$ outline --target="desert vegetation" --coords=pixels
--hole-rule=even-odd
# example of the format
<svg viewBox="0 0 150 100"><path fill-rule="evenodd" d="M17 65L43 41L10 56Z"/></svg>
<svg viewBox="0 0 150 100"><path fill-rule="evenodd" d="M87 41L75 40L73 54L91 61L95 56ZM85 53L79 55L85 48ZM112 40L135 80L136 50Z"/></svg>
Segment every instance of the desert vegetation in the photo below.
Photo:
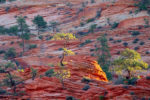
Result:
<svg viewBox="0 0 150 100"><path fill-rule="evenodd" d="M125 99L134 100L149 100L150 86L149 88L150 80L150 67L149 63L150 57L150 38L149 31L150 27L149 22L150 4L149 0L136 0L130 1L112 0L114 1L107 0L97 1L99 0L77 1L50 1L30 1L0 0L0 99L16 100L17 99L30 100L34 99L43 100L52 100L50 99L63 100L121 100ZM134 9L136 13L133 13Z"/></svg>

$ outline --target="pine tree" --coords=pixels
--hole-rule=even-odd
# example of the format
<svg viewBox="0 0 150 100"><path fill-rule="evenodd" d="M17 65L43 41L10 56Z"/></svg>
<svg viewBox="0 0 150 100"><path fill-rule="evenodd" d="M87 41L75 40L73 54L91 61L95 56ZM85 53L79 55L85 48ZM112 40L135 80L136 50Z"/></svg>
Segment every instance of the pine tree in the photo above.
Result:
<svg viewBox="0 0 150 100"><path fill-rule="evenodd" d="M17 18L17 21L19 33L18 34L21 39L22 39L23 52L24 54L25 48L25 40L29 40L30 38L30 33L29 26L27 25L24 17L21 16Z"/></svg>
<svg viewBox="0 0 150 100"><path fill-rule="evenodd" d="M36 15L32 21L36 27L36 28L38 32L38 36L40 33L40 31L43 31L41 30L47 27L47 23L42 16L38 15L37 16Z"/></svg>
<svg viewBox="0 0 150 100"><path fill-rule="evenodd" d="M100 65L105 73L106 73L108 79L111 80L112 76L109 70L109 68L111 61L110 63L111 56L109 50L108 44L107 43L107 39L105 35L102 36L97 39L98 44L97 42L97 46L99 47L96 47L96 53L98 57L97 56L98 59L97 60Z"/></svg>
<svg viewBox="0 0 150 100"><path fill-rule="evenodd" d="M3 85L6 86L10 87L11 89L12 87L13 93L14 94L18 93L16 91L17 85L21 84L22 83L23 83L20 79L19 77L15 76L11 73L13 69L14 70L15 69L15 65L11 62L7 62L6 64L0 64L0 73L6 74L4 77L3 81Z"/></svg>
<svg viewBox="0 0 150 100"><path fill-rule="evenodd" d="M51 28L52 28L52 31L55 32L56 32L57 26L59 23L55 21L53 21L49 23Z"/></svg>

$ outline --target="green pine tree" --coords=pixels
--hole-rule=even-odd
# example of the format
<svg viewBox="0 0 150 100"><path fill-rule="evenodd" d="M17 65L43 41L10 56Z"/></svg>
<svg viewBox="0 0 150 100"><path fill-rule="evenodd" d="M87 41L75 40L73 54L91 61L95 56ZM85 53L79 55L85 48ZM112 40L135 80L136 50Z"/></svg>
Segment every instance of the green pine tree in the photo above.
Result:
<svg viewBox="0 0 150 100"><path fill-rule="evenodd" d="M107 43L107 39L105 35L102 36L97 39L98 44L97 42L96 53L98 57L97 56L98 59L97 60L100 65L105 73L106 73L108 79L111 80L112 78L112 76L109 70L109 68L111 61L110 60L111 56L109 50L108 44Z"/></svg>
<svg viewBox="0 0 150 100"><path fill-rule="evenodd" d="M42 16L38 15L37 16L36 15L32 21L34 25L35 25L38 32L38 36L40 33L40 31L43 31L41 30L47 27L47 23Z"/></svg>
<svg viewBox="0 0 150 100"><path fill-rule="evenodd" d="M29 40L30 38L30 33L29 26L27 25L24 17L21 16L17 18L18 30L19 30L18 35L22 40L23 52L24 54L25 50L25 40Z"/></svg>

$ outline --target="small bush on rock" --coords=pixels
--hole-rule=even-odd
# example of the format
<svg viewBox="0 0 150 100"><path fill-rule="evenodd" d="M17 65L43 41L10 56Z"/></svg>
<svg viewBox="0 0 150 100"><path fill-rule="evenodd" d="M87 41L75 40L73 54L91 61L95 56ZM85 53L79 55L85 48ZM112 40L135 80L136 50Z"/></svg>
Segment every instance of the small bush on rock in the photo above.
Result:
<svg viewBox="0 0 150 100"><path fill-rule="evenodd" d="M54 71L55 70L51 69L45 72L45 76L50 77L52 77L54 73Z"/></svg>
<svg viewBox="0 0 150 100"><path fill-rule="evenodd" d="M7 58L12 58L16 57L16 50L13 48L9 48L8 51L5 52L4 58L9 59Z"/></svg>

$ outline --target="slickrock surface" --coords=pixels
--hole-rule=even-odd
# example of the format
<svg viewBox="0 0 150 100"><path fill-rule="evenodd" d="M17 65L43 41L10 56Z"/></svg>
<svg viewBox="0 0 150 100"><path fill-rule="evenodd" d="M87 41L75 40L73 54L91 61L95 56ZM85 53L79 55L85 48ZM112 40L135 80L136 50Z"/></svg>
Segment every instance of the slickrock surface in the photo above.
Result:
<svg viewBox="0 0 150 100"><path fill-rule="evenodd" d="M16 17L20 15L26 16L27 23L33 31L33 34L36 34L35 27L32 26L32 21L34 17L39 14L44 17L47 22L52 21L58 21L59 23L58 28L60 32L71 32L75 33L79 40L74 40L69 42L68 47L77 54L73 56L69 56L65 57L65 61L68 62L66 66L71 72L71 77L64 80L64 82L66 89L63 89L61 84L57 78L53 77L49 78L44 76L40 78L40 75L44 75L45 72L50 69L58 70L58 66L62 52L63 51L59 49L63 47L64 41L56 41L48 39L55 34L49 30L41 34L45 37L42 41L35 36L32 36L30 40L25 42L27 47L30 44L37 44L37 48L29 50L27 49L23 56L19 56L19 53L21 53L22 49L19 44L22 40L15 36L0 35L0 50L6 50L11 47L15 48L18 54L15 60L19 62L19 64L25 68L25 72L13 72L19 75L24 81L24 86L19 86L17 90L25 91L26 95L18 97L12 96L0 96L0 100L20 100L24 99L39 100L65 100L67 96L72 96L78 99L83 100L99 100L99 96L104 96L106 100L140 100L144 98L147 100L150 98L150 81L144 77L149 74L149 71L143 74L143 78L138 80L137 85L134 86L116 85L108 81L105 74L97 63L95 57L91 56L95 53L90 49L95 49L96 39L103 34L107 34L108 43L112 57L112 59L118 57L119 53L126 48L135 49L136 46L137 50L141 55L144 61L150 64L150 27L146 28L144 27L145 23L144 19L150 20L150 18L146 11L142 11L136 14L134 13L137 8L134 6L135 0L95 0L96 3L90 3L90 0L17 0L17 1L10 3L0 5L0 25L5 25L3 26L8 27L16 24ZM31 72L30 67L33 67L38 70L38 74L36 80L31 80ZM82 90L87 83L81 81L83 77L87 77L93 80L87 84L90 86L90 88L86 91ZM97 24L97 28L94 33L88 33L89 27L94 24ZM86 21L90 18L95 18L97 13L101 15L92 22L87 23ZM84 42L89 38L92 42L81 47L80 44ZM118 27L113 30L109 24L111 25L115 22L119 23ZM138 31L141 33L135 37L131 35L133 31ZM4 55L0 53L0 62L6 62L3 57ZM86 1L89 3L83 8L81 3ZM140 40L136 43L133 43L134 39L138 39ZM83 27L79 24L84 21L85 25ZM81 36L78 34L88 34L85 36ZM124 47L123 43L128 43L128 45ZM53 63L54 67L47 66ZM7 11L5 10L7 7L11 8ZM140 46L140 42L144 42L144 44ZM72 4L69 7L69 1ZM12 40L15 43L11 44ZM102 12L98 12L99 9Z"/></svg>

